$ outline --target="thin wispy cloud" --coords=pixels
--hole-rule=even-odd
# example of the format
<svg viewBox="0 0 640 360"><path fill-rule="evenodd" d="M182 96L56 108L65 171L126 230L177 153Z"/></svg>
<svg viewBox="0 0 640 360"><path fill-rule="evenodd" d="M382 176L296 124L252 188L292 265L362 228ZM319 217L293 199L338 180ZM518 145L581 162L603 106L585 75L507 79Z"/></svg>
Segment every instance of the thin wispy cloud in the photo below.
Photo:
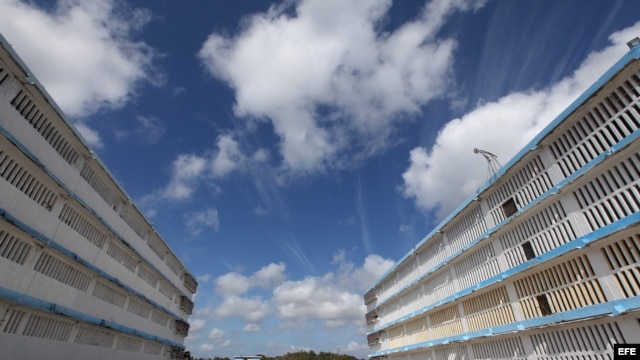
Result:
<svg viewBox="0 0 640 360"><path fill-rule="evenodd" d="M359 220L361 232L362 242L364 247L368 253L372 253L373 249L369 235L368 221L365 204L366 200L363 193L361 181L359 173L357 173L354 180L355 196L355 205L357 212Z"/></svg>
<svg viewBox="0 0 640 360"><path fill-rule="evenodd" d="M192 236L196 236L200 234L205 228L209 228L216 232L218 231L220 226L220 222L217 208L209 208L207 209L185 215L186 226L189 232Z"/></svg>
<svg viewBox="0 0 640 360"><path fill-rule="evenodd" d="M147 143L152 144L158 143L164 135L167 129L161 119L155 116L139 116L135 118L138 125L135 131L137 137Z"/></svg>
<svg viewBox="0 0 640 360"><path fill-rule="evenodd" d="M316 269L313 263L308 258L300 244L290 233L282 237L278 237L274 239L277 244L289 257L297 262L301 266L309 273L316 273Z"/></svg>

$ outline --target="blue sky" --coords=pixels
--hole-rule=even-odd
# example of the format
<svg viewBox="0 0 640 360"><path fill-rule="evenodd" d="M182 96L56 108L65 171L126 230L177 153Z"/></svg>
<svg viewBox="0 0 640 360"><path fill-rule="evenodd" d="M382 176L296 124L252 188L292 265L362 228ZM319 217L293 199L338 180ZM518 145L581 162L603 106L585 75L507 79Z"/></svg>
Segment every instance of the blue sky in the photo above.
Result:
<svg viewBox="0 0 640 360"><path fill-rule="evenodd" d="M503 164L623 54L628 40L640 35L640 14L637 1L525 1L493 0L374 1L309 0L277 2L255 1L81 0L36 1L0 0L0 30L178 255L200 281L187 346L197 356L227 356L258 353L276 355L299 350L332 351L363 357L367 354L362 294L376 279L486 179L486 162L472 151L475 147L494 152Z"/></svg>

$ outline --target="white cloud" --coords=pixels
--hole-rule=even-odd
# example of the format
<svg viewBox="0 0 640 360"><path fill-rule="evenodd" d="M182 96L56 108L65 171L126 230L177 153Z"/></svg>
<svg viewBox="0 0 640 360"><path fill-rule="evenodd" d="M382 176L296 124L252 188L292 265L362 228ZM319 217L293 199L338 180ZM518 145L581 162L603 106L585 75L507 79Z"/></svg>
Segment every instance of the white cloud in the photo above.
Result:
<svg viewBox="0 0 640 360"><path fill-rule="evenodd" d="M203 329L206 324L206 321L202 319L196 319L190 322L189 334L191 334L196 333Z"/></svg>
<svg viewBox="0 0 640 360"><path fill-rule="evenodd" d="M237 142L229 135L223 135L218 137L217 143L218 149L217 154L213 157L212 164L212 172L214 176L219 177L225 176L233 170L239 167L244 159L244 155L240 150Z"/></svg>
<svg viewBox="0 0 640 360"><path fill-rule="evenodd" d="M199 350L205 352L209 352L213 350L214 348L215 347L211 344L207 343L203 343L199 348Z"/></svg>
<svg viewBox="0 0 640 360"><path fill-rule="evenodd" d="M415 199L417 206L424 209L438 209L438 217L442 219L468 197L486 180L487 164L483 158L473 153L473 148L485 149L497 155L503 165L575 99L629 49L624 43L640 32L640 22L632 27L610 35L612 45L601 51L590 54L573 74L546 88L536 91L511 93L494 102L483 104L461 117L448 122L439 133L433 146L429 149L422 147L414 148L410 153L410 165L403 175L404 184L403 189L405 196Z"/></svg>
<svg viewBox="0 0 640 360"><path fill-rule="evenodd" d="M363 292L372 285L375 280L376 280L390 268L394 265L394 261L387 259L375 254L368 255L365 259L362 267L356 267L353 263L346 261L346 254L343 250L339 250L334 256L333 263L339 266L337 273L337 278L336 282L342 287L346 289L354 289L359 292Z"/></svg>
<svg viewBox="0 0 640 360"><path fill-rule="evenodd" d="M333 321L358 321L362 319L366 309L362 300L362 295L336 286L334 276L326 276L322 278L316 277L308 277L299 281L286 281L274 290L273 300L277 307L280 317L287 320L294 320L317 319L325 321L325 325L331 326Z"/></svg>
<svg viewBox="0 0 640 360"><path fill-rule="evenodd" d="M197 275L196 279L200 284L207 283L211 280L212 276L209 274L206 274L198 276Z"/></svg>
<svg viewBox="0 0 640 360"><path fill-rule="evenodd" d="M92 129L82 122L76 122L74 125L76 129L81 135L88 144L95 148L99 149L105 147L98 132Z"/></svg>
<svg viewBox="0 0 640 360"><path fill-rule="evenodd" d="M222 303L215 309L214 313L218 318L240 317L247 323L251 323L253 324L260 323L266 319L271 312L271 308L268 302L259 297L246 298L233 295L225 297Z"/></svg>
<svg viewBox="0 0 640 360"><path fill-rule="evenodd" d="M208 338L214 340L220 340L224 338L225 334L226 333L222 330L218 328L215 328L211 330L208 335Z"/></svg>
<svg viewBox="0 0 640 360"><path fill-rule="evenodd" d="M195 191L197 180L204 172L206 168L207 159L193 154L181 154L173 161L171 179L168 185L161 193L161 198L172 200L183 200L191 197Z"/></svg>
<svg viewBox="0 0 640 360"><path fill-rule="evenodd" d="M261 329L260 325L256 324L247 324L243 327L242 331L245 332L259 332Z"/></svg>
<svg viewBox="0 0 640 360"><path fill-rule="evenodd" d="M382 32L379 26L392 3L388 0L357 2L334 0L306 0L293 3L295 15L291 15L291 9L273 5L269 11L249 18L242 32L233 37L225 37L213 32L202 46L199 56L211 74L227 82L236 92L235 114L246 119L268 119L280 140L279 149L282 169L289 174L322 172L328 169L348 166L353 161L370 156L386 148L393 139L393 134L398 122L419 113L421 106L433 99L444 96L449 84L447 79L453 60L454 40L436 39L435 35L451 12L471 8L466 0L437 0L428 4L415 21L406 23L392 33Z"/></svg>
<svg viewBox="0 0 640 360"><path fill-rule="evenodd" d="M344 262L346 258L346 253L343 249L339 249L334 255L331 263L334 264L339 264L344 263Z"/></svg>
<svg viewBox="0 0 640 360"><path fill-rule="evenodd" d="M339 350L344 352L347 353L355 353L366 352L369 348L369 346L365 343L358 343L354 341L352 341L348 344L340 347Z"/></svg>
<svg viewBox="0 0 640 360"><path fill-rule="evenodd" d="M229 339L227 339L225 340L221 342L220 341L219 347L223 348L226 347L230 346L231 344L231 340Z"/></svg>
<svg viewBox="0 0 640 360"><path fill-rule="evenodd" d="M342 326L348 322L359 324L363 321L366 308L363 303L362 292L369 286L384 272L393 265L392 261L376 255L371 255L366 258L362 267L357 267L353 264L344 261L344 252L338 252L334 258L334 262L339 262L340 267L337 274L330 272L321 277L308 277L299 281L286 281L274 289L272 300L276 307L281 318L285 320L297 322L311 319L322 320L326 327L335 327Z"/></svg>
<svg viewBox="0 0 640 360"><path fill-rule="evenodd" d="M153 67L156 51L143 42L132 40L134 33L149 21L150 15L147 10L129 8L121 3L109 0L86 1L74 0L59 0L50 12L31 3L15 0L0 1L0 30L17 51L64 112L72 117L85 117L100 110L118 108L130 101L135 94L137 87L143 83L159 83L161 79ZM93 145L94 136L88 136L82 133Z"/></svg>
<svg viewBox="0 0 640 360"><path fill-rule="evenodd" d="M269 290L283 282L286 277L285 273L286 265L283 263L270 263L257 271L249 277L243 275L236 272L230 272L219 277L215 280L216 288L216 292L223 295L244 295L250 288L259 286L265 289Z"/></svg>
<svg viewBox="0 0 640 360"><path fill-rule="evenodd" d="M196 307L194 311L194 315L198 316L207 317L212 315L214 311L214 308L210 307L204 307L202 308L198 307L198 302L196 302L195 305Z"/></svg>
<svg viewBox="0 0 640 360"><path fill-rule="evenodd" d="M393 266L395 262L389 259L387 259L375 254L373 254L366 257L362 267L354 270L352 275L360 289L364 290L373 284L374 281L384 274L387 270Z"/></svg>
<svg viewBox="0 0 640 360"><path fill-rule="evenodd" d="M283 282L285 280L286 276L284 272L287 266L283 263L270 263L270 264L260 269L253 275L253 279L256 284L266 289L276 286Z"/></svg>
<svg viewBox="0 0 640 360"><path fill-rule="evenodd" d="M188 230L191 234L195 236L200 234L205 227L213 228L217 232L219 229L219 221L218 212L216 208L210 208L204 210L193 213L186 215L186 225Z"/></svg>
<svg viewBox="0 0 640 360"><path fill-rule="evenodd" d="M237 170L258 165L265 160L264 149L259 149L251 156L246 156L242 151L237 141L230 135L222 135L217 138L215 151L199 154L178 154L172 163L169 183L161 189L152 192L143 198L143 202L150 206L163 201L183 201L191 199L196 192L199 184L203 181L224 177ZM140 123L143 128L151 129L159 134L154 137L159 137L164 128L160 122L150 118L140 118L145 120Z"/></svg>
<svg viewBox="0 0 640 360"><path fill-rule="evenodd" d="M359 330L363 326L365 309L361 294L383 273L393 265L393 261L374 255L369 255L359 267L345 260L346 254L341 250L335 255L332 263L339 267L337 272L328 272L323 276L309 276L301 280L295 281L286 280L285 263L270 263L248 277L236 272L230 272L215 279L217 293L223 295L223 301L211 313L217 318L241 317L245 325L242 330L246 332L258 331L262 322L275 310L279 317L287 323L297 326L307 321L318 320L322 321L325 327L340 327L350 323L357 324ZM264 298L260 296L247 297L246 295L253 287L260 287L271 292L271 298ZM203 316L204 312L195 311L199 316Z"/></svg>
<svg viewBox="0 0 640 360"><path fill-rule="evenodd" d="M227 295L241 295L246 293L252 285L252 281L247 277L238 273L232 272L223 275L219 277L215 280L216 288L216 292L220 294Z"/></svg>

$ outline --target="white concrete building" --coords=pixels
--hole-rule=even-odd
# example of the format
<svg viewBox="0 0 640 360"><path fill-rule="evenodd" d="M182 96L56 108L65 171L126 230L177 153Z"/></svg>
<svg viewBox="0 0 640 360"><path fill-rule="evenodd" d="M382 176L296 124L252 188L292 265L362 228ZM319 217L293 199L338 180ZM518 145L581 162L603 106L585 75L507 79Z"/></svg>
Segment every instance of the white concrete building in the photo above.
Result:
<svg viewBox="0 0 640 360"><path fill-rule="evenodd" d="M630 51L476 192L371 286L364 296L371 359L393 360L460 359L590 359L613 358L613 343L640 343L640 62L640 45L630 45Z"/></svg>
<svg viewBox="0 0 640 360"><path fill-rule="evenodd" d="M198 284L111 174L69 123L62 112L4 38L0 34L0 358L7 359L152 359L182 358L184 339L189 331L188 317L193 307L192 298Z"/></svg>

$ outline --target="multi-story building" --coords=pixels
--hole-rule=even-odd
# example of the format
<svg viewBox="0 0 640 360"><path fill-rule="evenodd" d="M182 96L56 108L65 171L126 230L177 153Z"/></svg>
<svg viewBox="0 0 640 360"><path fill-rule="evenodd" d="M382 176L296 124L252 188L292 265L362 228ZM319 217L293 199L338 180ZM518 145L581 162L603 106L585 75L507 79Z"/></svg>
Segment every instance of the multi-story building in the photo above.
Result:
<svg viewBox="0 0 640 360"><path fill-rule="evenodd" d="M640 40L629 43L631 50L479 189L371 286L364 296L371 359L384 358L389 360L464 359L590 359L613 358L613 344L640 342L640 61Z"/></svg>
<svg viewBox="0 0 640 360"><path fill-rule="evenodd" d="M197 286L196 281L102 163L78 134L52 99L4 38L0 36L0 357L8 359L151 359L182 358L184 340L189 330L188 317L193 307L192 298Z"/></svg>

